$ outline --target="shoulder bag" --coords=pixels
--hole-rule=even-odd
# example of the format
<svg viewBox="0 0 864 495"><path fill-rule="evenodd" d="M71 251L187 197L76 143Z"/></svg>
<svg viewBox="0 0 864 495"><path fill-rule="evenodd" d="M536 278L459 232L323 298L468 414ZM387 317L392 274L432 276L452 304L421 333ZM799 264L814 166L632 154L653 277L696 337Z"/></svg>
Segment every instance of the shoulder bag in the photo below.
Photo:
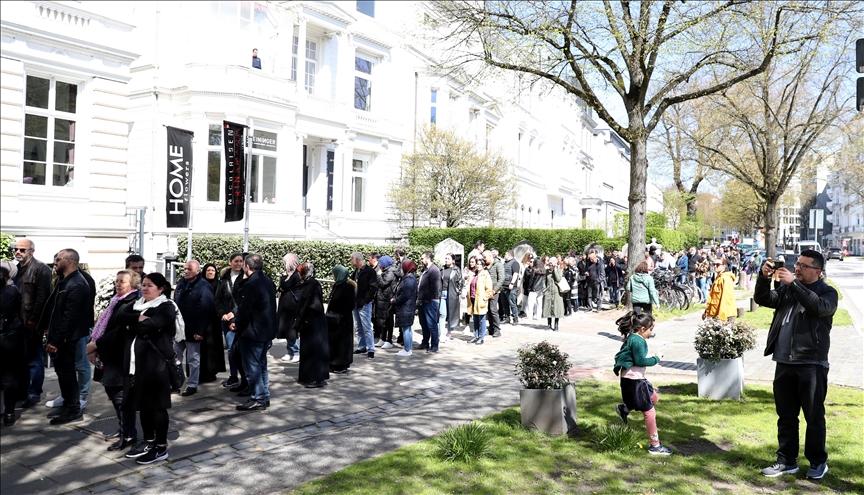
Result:
<svg viewBox="0 0 864 495"><path fill-rule="evenodd" d="M562 276L562 277L557 283L558 288L559 292L561 292L565 293L570 292L571 289L569 284L566 279Z"/></svg>
<svg viewBox="0 0 864 495"><path fill-rule="evenodd" d="M184 384L186 377L182 365L181 360L177 358L176 353L173 359L165 359L164 357L152 341L148 339L145 339L159 356L163 358L168 368L169 379L169 383L172 390L179 390Z"/></svg>

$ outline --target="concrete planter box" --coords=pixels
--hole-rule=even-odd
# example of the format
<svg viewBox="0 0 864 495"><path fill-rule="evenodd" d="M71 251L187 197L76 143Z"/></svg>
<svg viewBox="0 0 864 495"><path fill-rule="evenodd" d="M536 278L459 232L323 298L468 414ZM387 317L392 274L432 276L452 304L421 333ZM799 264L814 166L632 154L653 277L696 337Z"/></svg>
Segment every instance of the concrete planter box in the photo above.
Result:
<svg viewBox="0 0 864 495"><path fill-rule="evenodd" d="M576 413L576 400L574 386L571 384L563 389L557 390L547 390L525 389L520 390L521 421L522 427L543 431L555 435L562 435L575 431L577 414Z"/></svg>
<svg viewBox="0 0 864 495"><path fill-rule="evenodd" d="M698 396L713 399L729 399L740 400L744 387L744 375L743 356L736 359L723 359L717 362L697 357L697 368Z"/></svg>

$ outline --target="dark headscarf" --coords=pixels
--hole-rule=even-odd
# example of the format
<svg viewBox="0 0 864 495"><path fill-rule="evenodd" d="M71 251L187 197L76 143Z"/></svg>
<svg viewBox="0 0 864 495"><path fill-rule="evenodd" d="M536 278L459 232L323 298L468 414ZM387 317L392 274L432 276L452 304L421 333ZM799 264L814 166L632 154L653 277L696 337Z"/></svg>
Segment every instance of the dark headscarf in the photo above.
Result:
<svg viewBox="0 0 864 495"><path fill-rule="evenodd" d="M403 275L407 275L417 270L417 264L410 260L403 260L401 267L402 265ZM380 259L379 262L380 264Z"/></svg>
<svg viewBox="0 0 864 495"><path fill-rule="evenodd" d="M380 258L379 258L378 262L381 269L381 270L385 270L394 264L394 260L389 256L386 255Z"/></svg>
<svg viewBox="0 0 864 495"><path fill-rule="evenodd" d="M219 282L219 271L215 264L211 263L206 263L202 268L201 273L202 279L209 283L215 292ZM215 272L214 279L210 280L206 279L206 272L208 267L213 267Z"/></svg>
<svg viewBox="0 0 864 495"><path fill-rule="evenodd" d="M315 273L315 268L312 262L308 262L302 264L297 267L297 271L303 281L309 280L314 277Z"/></svg>
<svg viewBox="0 0 864 495"><path fill-rule="evenodd" d="M340 264L336 265L332 269L334 277L334 285L339 285L344 283L348 280L349 274L347 268Z"/></svg>

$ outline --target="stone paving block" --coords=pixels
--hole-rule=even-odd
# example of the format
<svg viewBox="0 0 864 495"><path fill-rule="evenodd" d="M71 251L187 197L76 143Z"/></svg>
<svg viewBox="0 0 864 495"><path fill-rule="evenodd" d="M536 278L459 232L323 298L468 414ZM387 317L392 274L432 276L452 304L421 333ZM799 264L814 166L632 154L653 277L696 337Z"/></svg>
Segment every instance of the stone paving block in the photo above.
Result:
<svg viewBox="0 0 864 495"><path fill-rule="evenodd" d="M184 459L179 461L173 462L168 466L170 469L175 470L182 469L195 463L189 459ZM234 452L234 449L229 449L233 452Z"/></svg>
<svg viewBox="0 0 864 495"><path fill-rule="evenodd" d="M169 473L164 473L145 479L144 482L149 485L159 484L169 480L177 479L180 475L179 470L176 470Z"/></svg>
<svg viewBox="0 0 864 495"><path fill-rule="evenodd" d="M216 455L210 452L207 452L194 456L188 459L194 462L199 463L207 460L216 457Z"/></svg>
<svg viewBox="0 0 864 495"><path fill-rule="evenodd" d="M291 440L291 436L281 433L275 433L277 434L270 435L266 438L271 442L277 444L283 444Z"/></svg>
<svg viewBox="0 0 864 495"><path fill-rule="evenodd" d="M138 474L133 474L121 477L114 480L115 482L125 486L135 484L139 482L143 479L142 475Z"/></svg>
<svg viewBox="0 0 864 495"><path fill-rule="evenodd" d="M225 455L234 454L235 450L235 449L229 446L230 447L224 447L209 451L211 452L218 456Z"/></svg>
<svg viewBox="0 0 864 495"><path fill-rule="evenodd" d="M318 427L314 426L305 426L307 427L303 427L303 431L307 433L311 433L316 432L318 431Z"/></svg>
<svg viewBox="0 0 864 495"><path fill-rule="evenodd" d="M338 423L337 423L333 426L335 426L340 428L345 427L350 425L350 423L346 421Z"/></svg>
<svg viewBox="0 0 864 495"><path fill-rule="evenodd" d="M233 448L239 450L244 450L252 448L254 446L252 443L246 442L242 442L237 444L232 445Z"/></svg>
<svg viewBox="0 0 864 495"><path fill-rule="evenodd" d="M235 454L228 454L224 455L220 455L210 461L220 465L225 464L234 460L239 459L239 456Z"/></svg>
<svg viewBox="0 0 864 495"><path fill-rule="evenodd" d="M139 474L144 478L148 478L170 472L172 470L166 465L160 465L155 467L142 470Z"/></svg>
<svg viewBox="0 0 864 495"><path fill-rule="evenodd" d="M268 441L261 441L257 442L254 448L257 451L263 451L272 450L272 449L280 446L279 444Z"/></svg>
<svg viewBox="0 0 864 495"><path fill-rule="evenodd" d="M334 424L329 421L322 421L317 423L317 426L321 427L330 426Z"/></svg>
<svg viewBox="0 0 864 495"><path fill-rule="evenodd" d="M180 477L184 477L189 475L198 471L197 467L195 465L191 465L178 469L173 472Z"/></svg>
<svg viewBox="0 0 864 495"><path fill-rule="evenodd" d="M209 459L198 462L196 465L197 468L202 469L209 467L218 466L222 464L215 462L215 458L213 459Z"/></svg>
<svg viewBox="0 0 864 495"><path fill-rule="evenodd" d="M90 488L90 492L95 493L102 493L117 488L118 485L112 481L110 481L95 486Z"/></svg>

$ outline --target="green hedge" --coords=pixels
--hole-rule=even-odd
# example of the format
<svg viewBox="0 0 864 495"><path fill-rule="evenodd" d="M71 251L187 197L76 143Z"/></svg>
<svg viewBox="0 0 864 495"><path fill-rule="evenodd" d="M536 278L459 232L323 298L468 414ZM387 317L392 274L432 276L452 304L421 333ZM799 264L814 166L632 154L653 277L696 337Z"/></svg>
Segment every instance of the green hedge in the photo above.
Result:
<svg viewBox="0 0 864 495"><path fill-rule="evenodd" d="M282 240L268 241L250 236L249 243L249 252L260 254L264 262L264 271L274 282L278 282L279 275L284 273L283 256L288 253L295 253L302 262L311 262L316 266L316 278L327 279L332 278L332 267L339 263L350 269L350 255L357 250L361 252L367 257L373 251L392 256L395 246L387 246L363 244L350 244L316 241L292 241ZM243 242L242 236L193 235L192 256L202 264L215 263L220 269L228 264L228 258L232 252L242 252ZM420 245L404 246L407 257L419 263L421 253L433 249ZM178 261L185 262L187 235L180 235L178 239Z"/></svg>
<svg viewBox="0 0 864 495"><path fill-rule="evenodd" d="M14 254L13 247L16 240L15 236L8 234L4 233L0 233L0 259L5 260L14 260Z"/></svg>
<svg viewBox="0 0 864 495"><path fill-rule="evenodd" d="M689 249L689 247L697 247L701 245L699 237L697 234L657 228L648 228L646 231L646 241L650 243L651 237L656 238L657 242L662 245L665 250L676 251L684 249Z"/></svg>
<svg viewBox="0 0 864 495"><path fill-rule="evenodd" d="M464 246L467 254L478 240L484 241L486 248L497 248L502 252L510 249L520 241L526 240L536 247L539 255L546 255L565 254L572 248L578 251L583 249L588 245L594 242L603 243L606 239L604 231L600 229L537 229L515 228L476 227L468 228L442 228L429 227L412 229L409 233L409 244L414 245L422 245L433 246L447 238L452 238Z"/></svg>

